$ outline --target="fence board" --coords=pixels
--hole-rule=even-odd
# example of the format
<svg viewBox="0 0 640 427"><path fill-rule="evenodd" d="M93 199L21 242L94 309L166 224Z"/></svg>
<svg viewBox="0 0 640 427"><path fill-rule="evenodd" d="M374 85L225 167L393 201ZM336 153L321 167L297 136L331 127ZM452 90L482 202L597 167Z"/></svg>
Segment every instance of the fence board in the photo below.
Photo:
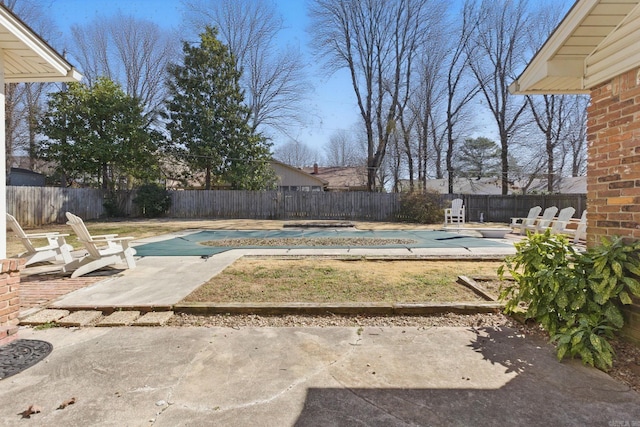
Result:
<svg viewBox="0 0 640 427"><path fill-rule="evenodd" d="M187 191L171 191L172 205L167 216L177 218L211 218L230 219L234 218L294 220L299 219L381 221L392 221L399 218L401 195L393 193L343 192L339 193L325 192L230 191L221 190L191 190ZM15 216L22 225L29 227L65 222L65 212L70 211L87 220L97 219L105 216L104 201L104 192L100 189L44 187L19 187L7 186L7 211ZM554 205L561 209L572 205L576 210L575 217L579 218L586 207L586 195L536 195L514 196L488 195L448 195L442 195L443 206L448 204L453 198L464 198L468 221L479 221L481 213L485 222L509 222L511 217L523 217L532 206L539 205L544 208ZM135 191L118 193L119 204L125 216L136 217L139 213L134 203Z"/></svg>

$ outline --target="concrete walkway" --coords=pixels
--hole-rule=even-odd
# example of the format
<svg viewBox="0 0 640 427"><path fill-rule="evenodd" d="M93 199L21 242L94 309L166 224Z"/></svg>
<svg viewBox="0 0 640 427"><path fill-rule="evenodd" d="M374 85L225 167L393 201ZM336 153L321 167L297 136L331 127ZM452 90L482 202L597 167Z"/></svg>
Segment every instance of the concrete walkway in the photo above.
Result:
<svg viewBox="0 0 640 427"><path fill-rule="evenodd" d="M11 426L246 426L497 426L632 426L640 422L640 396L598 370L583 367L579 362L559 363L546 343L518 336L510 329L424 328L399 327L355 328L157 328L123 327L69 329L25 330L20 333L22 339L41 339L52 343L55 349L45 361L0 382L0 425ZM35 404L41 410L27 421L18 414ZM63 402L75 397L75 404L57 410Z"/></svg>

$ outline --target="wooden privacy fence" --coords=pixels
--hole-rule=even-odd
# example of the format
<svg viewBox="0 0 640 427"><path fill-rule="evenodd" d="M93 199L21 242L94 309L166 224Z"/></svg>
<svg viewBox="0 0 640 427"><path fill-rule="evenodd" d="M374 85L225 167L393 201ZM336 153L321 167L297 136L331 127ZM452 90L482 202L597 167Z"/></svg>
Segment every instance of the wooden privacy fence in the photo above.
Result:
<svg viewBox="0 0 640 427"><path fill-rule="evenodd" d="M391 193L345 192L338 193L324 192L231 191L223 190L189 190L185 191L170 191L173 205L166 216L176 218L213 218L228 219L233 218L289 220L306 219L335 220L385 221L399 220L401 194ZM15 216L20 223L27 227L66 222L65 212L69 211L87 220L98 219L105 216L104 202L105 194L103 190L50 187L18 187L8 186L7 191L7 211ZM448 195L442 195L443 206L447 206L452 198L463 198L466 207L467 221L479 221L481 213L485 222L509 222L511 217L523 217L532 206L539 205L544 208L554 205L560 209L570 206L575 207L577 219L586 207L586 195L536 195L514 196L486 195ZM119 192L120 206L126 217L138 217L139 213L134 203L135 191Z"/></svg>
<svg viewBox="0 0 640 427"><path fill-rule="evenodd" d="M466 220L470 222L479 222L482 215L484 222L509 222L512 217L526 217L530 208L536 206L541 206L543 210L551 206L556 206L559 210L568 207L575 207L575 212L574 217L579 219L582 214L583 210L587 209L585 194L555 194L551 195L510 195L506 196L498 195L444 195L447 201L456 198L463 198L467 217Z"/></svg>

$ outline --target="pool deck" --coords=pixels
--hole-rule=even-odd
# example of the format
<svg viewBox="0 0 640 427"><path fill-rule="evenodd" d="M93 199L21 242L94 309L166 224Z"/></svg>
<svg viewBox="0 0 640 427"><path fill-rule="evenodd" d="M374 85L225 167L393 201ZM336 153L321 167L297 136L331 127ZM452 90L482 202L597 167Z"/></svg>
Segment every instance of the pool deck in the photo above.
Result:
<svg viewBox="0 0 640 427"><path fill-rule="evenodd" d="M515 253L513 244L499 246L466 248L358 248L340 249L336 248L310 249L291 248L287 249L233 249L208 257L186 256L154 256L138 257L136 261L137 267L132 270L122 270L113 275L62 296L52 303L50 307L76 310L94 308L132 308L149 309L168 308L176 304L198 287L240 258L246 256L313 256L332 257L336 256L396 259L497 259ZM141 240L136 244L148 243L171 239L185 233L175 233ZM512 243L518 239L516 235L514 239L501 239L496 241Z"/></svg>

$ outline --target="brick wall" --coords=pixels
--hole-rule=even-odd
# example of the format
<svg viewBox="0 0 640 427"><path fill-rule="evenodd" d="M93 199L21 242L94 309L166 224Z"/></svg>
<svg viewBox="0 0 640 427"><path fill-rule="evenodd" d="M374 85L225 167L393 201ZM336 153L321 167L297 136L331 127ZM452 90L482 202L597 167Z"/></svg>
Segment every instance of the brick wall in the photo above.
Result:
<svg viewBox="0 0 640 427"><path fill-rule="evenodd" d="M610 81L591 90L591 103L588 110L587 137L588 153L587 195L588 219L588 244L592 245L598 243L602 236L612 236L617 235L640 239L640 67L614 78ZM640 343L640 300L635 299L632 307L626 307L625 313L628 321L628 326L623 333Z"/></svg>
<svg viewBox="0 0 640 427"><path fill-rule="evenodd" d="M19 299L20 272L24 267L24 259L8 259L1 261L0 282L0 345L9 341L15 336L17 331L19 310L20 310Z"/></svg>

